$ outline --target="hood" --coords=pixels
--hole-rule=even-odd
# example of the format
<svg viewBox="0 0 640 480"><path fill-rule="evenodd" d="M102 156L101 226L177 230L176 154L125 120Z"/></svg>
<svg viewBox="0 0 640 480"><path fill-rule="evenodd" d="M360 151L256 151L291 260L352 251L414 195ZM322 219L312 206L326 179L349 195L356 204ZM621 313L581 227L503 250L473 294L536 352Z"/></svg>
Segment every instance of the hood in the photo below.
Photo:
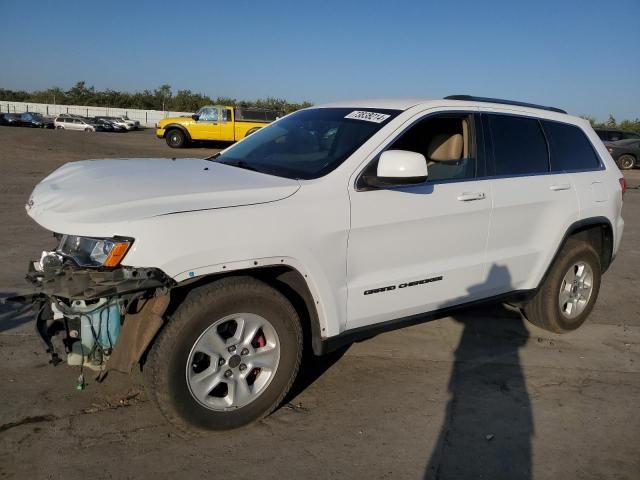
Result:
<svg viewBox="0 0 640 480"><path fill-rule="evenodd" d="M164 118L158 121L158 125L162 126L167 125L171 123L179 123L183 125L191 124L195 122L191 116L184 116L182 117L172 117Z"/></svg>
<svg viewBox="0 0 640 480"><path fill-rule="evenodd" d="M118 160L91 160L68 163L57 169L36 186L26 206L28 214L41 225L51 231L70 234L97 235L110 225L170 214L273 202L293 195L300 187L299 181L264 174L218 163L199 159L172 160L168 159L122 159Z"/></svg>

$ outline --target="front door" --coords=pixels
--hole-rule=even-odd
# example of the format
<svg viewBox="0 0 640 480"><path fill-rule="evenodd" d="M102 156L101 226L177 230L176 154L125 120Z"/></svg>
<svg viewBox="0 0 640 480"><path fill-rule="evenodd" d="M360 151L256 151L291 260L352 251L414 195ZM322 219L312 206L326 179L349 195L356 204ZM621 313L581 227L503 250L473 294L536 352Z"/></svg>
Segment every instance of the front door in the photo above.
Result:
<svg viewBox="0 0 640 480"><path fill-rule="evenodd" d="M487 276L485 254L491 212L492 196L490 181L484 179L483 155L477 154L483 150L476 148L475 115L458 113L428 116L407 130L388 149L416 151L426 156L429 174L426 184L389 188L368 188L360 183L350 192L351 212L351 228L348 243L347 273L348 277L348 328L355 328L469 302L483 296ZM365 175L375 172L376 160L363 171Z"/></svg>
<svg viewBox="0 0 640 480"><path fill-rule="evenodd" d="M219 140L220 130L220 124L219 122L220 112L218 107L204 107L199 112L199 119L188 129L193 140Z"/></svg>

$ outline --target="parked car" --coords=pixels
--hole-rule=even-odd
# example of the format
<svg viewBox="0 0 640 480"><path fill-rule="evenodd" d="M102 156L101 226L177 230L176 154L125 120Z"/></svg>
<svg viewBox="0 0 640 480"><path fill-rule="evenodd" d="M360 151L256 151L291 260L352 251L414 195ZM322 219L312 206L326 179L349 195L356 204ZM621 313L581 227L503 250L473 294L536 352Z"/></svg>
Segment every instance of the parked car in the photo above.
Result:
<svg viewBox="0 0 640 480"><path fill-rule="evenodd" d="M100 118L94 117L94 118L90 120L96 125L100 126L103 131L108 132L114 132L115 130L115 126L110 122L106 120L104 120ZM117 129L120 130L120 127Z"/></svg>
<svg viewBox="0 0 640 480"><path fill-rule="evenodd" d="M128 131L136 129L135 122L130 120L126 120L122 117L106 116L99 116L98 118L111 122L115 126L119 128Z"/></svg>
<svg viewBox="0 0 640 480"><path fill-rule="evenodd" d="M54 121L54 125L56 129L63 130L73 130L91 132L101 131L102 129L100 126L94 123L90 120L86 118L70 116L58 116Z"/></svg>
<svg viewBox="0 0 640 480"><path fill-rule="evenodd" d="M54 128L54 123L51 118L45 117L41 114L36 112L27 112L20 114L19 121L20 126L23 126L35 128Z"/></svg>
<svg viewBox="0 0 640 480"><path fill-rule="evenodd" d="M139 129L140 127L140 123L139 121L130 119L128 116L124 115L124 116L115 117L125 122L133 122L134 129Z"/></svg>
<svg viewBox="0 0 640 480"><path fill-rule="evenodd" d="M20 126L20 114L14 113L4 113L3 116L5 123L6 121L5 125L10 126Z"/></svg>
<svg viewBox="0 0 640 480"><path fill-rule="evenodd" d="M638 159L640 159L640 138L638 139L628 139L611 142L605 142L606 147L620 169L626 170L634 168L638 163Z"/></svg>
<svg viewBox="0 0 640 480"><path fill-rule="evenodd" d="M615 141L629 139L640 139L640 133L617 129L599 128L594 129L602 141Z"/></svg>
<svg viewBox="0 0 640 480"><path fill-rule="evenodd" d="M520 306L529 322L557 334L580 328L595 305L603 275L618 252L624 224L621 214L625 184L623 176L589 123L559 109L517 102L460 95L437 99L390 99L341 102L294 112L208 159L174 160L167 159L95 160L71 163L58 168L34 188L25 209L43 227L59 234L59 245L30 264L28 278L34 283L36 326L56 363L64 353L70 366L128 372L141 361L149 392L167 419L181 428L230 429L264 417L280 404L297 376L304 344L320 355L378 333L448 315L459 308L499 300ZM65 336L66 351L56 351L51 332Z"/></svg>
<svg viewBox="0 0 640 480"><path fill-rule="evenodd" d="M5 116L8 115L8 114L0 112L0 126L8 126L9 124L9 122Z"/></svg>
<svg viewBox="0 0 640 480"><path fill-rule="evenodd" d="M168 145L173 148L179 148L187 146L191 141L222 141L235 142L257 131L276 119L280 113L272 110L260 109L251 109L236 107L215 105L202 107L192 117L179 117L163 119L156 124L156 136L165 140Z"/></svg>

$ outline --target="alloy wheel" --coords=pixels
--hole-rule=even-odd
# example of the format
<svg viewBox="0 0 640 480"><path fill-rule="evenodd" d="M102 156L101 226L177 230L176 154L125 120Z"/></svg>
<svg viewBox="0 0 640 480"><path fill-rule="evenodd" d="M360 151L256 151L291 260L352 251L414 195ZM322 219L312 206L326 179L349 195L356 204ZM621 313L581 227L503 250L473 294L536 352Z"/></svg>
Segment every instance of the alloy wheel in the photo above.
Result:
<svg viewBox="0 0 640 480"><path fill-rule="evenodd" d="M280 358L280 342L274 327L262 316L250 313L239 313L226 316L216 321L200 335L191 349L186 366L186 379L189 390L194 399L204 407L217 411L225 411L240 408L253 402L270 384L276 372Z"/></svg>
<svg viewBox="0 0 640 480"><path fill-rule="evenodd" d="M593 289L593 271L587 262L577 262L570 267L562 280L558 297L560 310L563 316L569 319L573 319L579 316L585 309L590 300Z"/></svg>

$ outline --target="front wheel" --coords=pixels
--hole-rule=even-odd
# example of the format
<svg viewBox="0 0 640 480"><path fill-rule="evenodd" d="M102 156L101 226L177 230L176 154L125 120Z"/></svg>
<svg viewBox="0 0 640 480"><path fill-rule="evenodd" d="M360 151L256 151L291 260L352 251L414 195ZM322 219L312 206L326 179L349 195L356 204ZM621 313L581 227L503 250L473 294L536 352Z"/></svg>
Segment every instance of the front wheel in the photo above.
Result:
<svg viewBox="0 0 640 480"><path fill-rule="evenodd" d="M636 160L632 155L626 154L619 157L617 162L620 169L625 170L631 169L634 168Z"/></svg>
<svg viewBox="0 0 640 480"><path fill-rule="evenodd" d="M575 239L569 239L560 252L547 277L534 296L524 308L525 315L530 322L546 330L557 333L565 333L576 329L584 323L594 306L599 292L601 277L601 265L599 257L593 247L588 243Z"/></svg>
<svg viewBox="0 0 640 480"><path fill-rule="evenodd" d="M166 142L169 147L174 148L181 148L185 146L187 141L186 135L181 130L177 129L171 129L166 134Z"/></svg>
<svg viewBox="0 0 640 480"><path fill-rule="evenodd" d="M289 301L279 292L258 280L244 278L228 278L194 289L179 307L155 343L143 368L150 396L154 398L165 418L183 431L193 427L212 430L224 430L243 426L266 416L278 406L292 385L299 368L302 351L302 332L298 315Z"/></svg>

